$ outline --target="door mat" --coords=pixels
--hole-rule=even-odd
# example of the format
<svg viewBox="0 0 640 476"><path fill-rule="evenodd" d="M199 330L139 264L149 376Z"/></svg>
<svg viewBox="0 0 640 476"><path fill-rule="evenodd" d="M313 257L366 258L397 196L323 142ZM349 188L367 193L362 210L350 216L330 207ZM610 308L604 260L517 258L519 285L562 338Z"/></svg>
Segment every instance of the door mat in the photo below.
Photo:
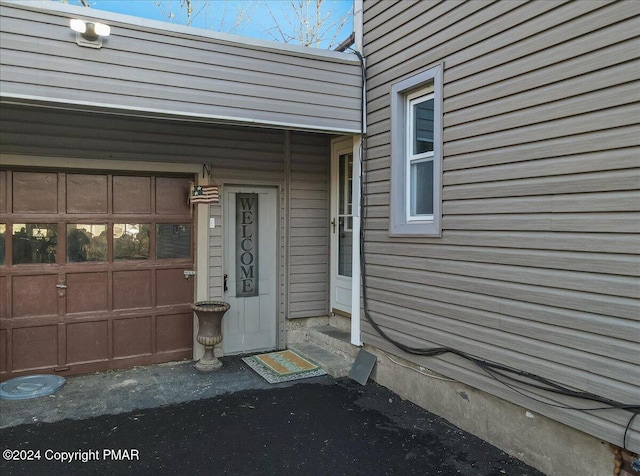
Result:
<svg viewBox="0 0 640 476"><path fill-rule="evenodd" d="M245 363L270 383L277 383L294 380L324 375L327 374L322 368L291 350L284 351L274 352L246 357L241 358Z"/></svg>

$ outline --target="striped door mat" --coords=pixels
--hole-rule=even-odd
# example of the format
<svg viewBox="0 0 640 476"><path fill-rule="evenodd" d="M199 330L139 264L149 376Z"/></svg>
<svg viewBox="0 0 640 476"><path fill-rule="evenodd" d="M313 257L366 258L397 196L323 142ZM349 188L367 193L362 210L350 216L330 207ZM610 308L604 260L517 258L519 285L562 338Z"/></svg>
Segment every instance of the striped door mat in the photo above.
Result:
<svg viewBox="0 0 640 476"><path fill-rule="evenodd" d="M245 363L270 383L276 383L318 376L327 374L324 370L314 363L291 350L285 350L283 351L273 352L246 357L241 358Z"/></svg>

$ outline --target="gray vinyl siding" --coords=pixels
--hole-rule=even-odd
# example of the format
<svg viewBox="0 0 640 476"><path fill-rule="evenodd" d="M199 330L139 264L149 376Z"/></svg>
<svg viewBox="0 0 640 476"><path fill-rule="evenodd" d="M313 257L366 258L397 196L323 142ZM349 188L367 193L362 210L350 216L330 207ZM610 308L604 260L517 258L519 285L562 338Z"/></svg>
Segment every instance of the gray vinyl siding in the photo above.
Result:
<svg viewBox="0 0 640 476"><path fill-rule="evenodd" d="M368 103L366 253L369 307L375 320L401 341L415 347L448 346L621 402L637 404L640 391L640 132L638 109L640 94L640 3L632 1L612 2L392 2L365 0L364 23ZM390 192L390 91L393 84L444 62L443 238L393 238L388 235ZM516 394L458 357L421 358L403 353L382 339L363 319L363 341L623 447L622 436L632 413L614 410L588 412L559 409ZM640 451L640 421L636 420L627 435L627 448ZM598 404L553 396L553 401L585 408ZM526 391L536 398L550 398L541 392Z"/></svg>
<svg viewBox="0 0 640 476"><path fill-rule="evenodd" d="M4 105L0 108L2 153L21 155L38 155L76 158L185 163L212 163L219 169L234 169L246 167L276 172L281 177L283 169L283 132L264 129L246 128L139 118L129 118L117 115L97 114L13 105Z"/></svg>
<svg viewBox="0 0 640 476"><path fill-rule="evenodd" d="M290 304L289 317L312 317L326 315L328 311L329 253L329 174L330 162L322 158L330 156L329 142L326 137L312 134L293 134L291 145L291 194L290 217Z"/></svg>
<svg viewBox="0 0 640 476"><path fill-rule="evenodd" d="M21 4L1 3L0 66L1 70L0 93L5 100L52 104L72 104L77 108L86 108L123 111L140 115L168 115L214 121L271 125L304 129L357 132L359 128L360 67L356 58L351 54L281 46L169 24L149 21L51 2L34 2ZM104 40L102 49L78 47L68 19L79 15L83 18L98 16L111 26L113 34Z"/></svg>

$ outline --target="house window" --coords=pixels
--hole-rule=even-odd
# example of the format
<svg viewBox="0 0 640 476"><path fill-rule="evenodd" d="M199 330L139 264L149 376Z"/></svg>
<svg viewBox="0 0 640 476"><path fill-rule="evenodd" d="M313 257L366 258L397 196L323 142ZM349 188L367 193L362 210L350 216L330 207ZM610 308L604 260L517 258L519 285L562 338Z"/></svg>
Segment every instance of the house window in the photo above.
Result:
<svg viewBox="0 0 640 476"><path fill-rule="evenodd" d="M440 236L441 232L442 118L442 66L438 66L392 85L391 93L391 168L390 235L411 235Z"/></svg>

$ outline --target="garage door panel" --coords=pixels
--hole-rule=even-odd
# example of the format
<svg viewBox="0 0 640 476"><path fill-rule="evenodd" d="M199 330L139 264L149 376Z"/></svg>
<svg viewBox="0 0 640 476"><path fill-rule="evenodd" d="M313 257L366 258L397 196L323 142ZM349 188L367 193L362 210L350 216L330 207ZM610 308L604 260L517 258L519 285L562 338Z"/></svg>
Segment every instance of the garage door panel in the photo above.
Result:
<svg viewBox="0 0 640 476"><path fill-rule="evenodd" d="M179 350L188 350L192 348L193 332L193 315L190 313L167 315L159 315L156 319L156 332L157 352L169 352Z"/></svg>
<svg viewBox="0 0 640 476"><path fill-rule="evenodd" d="M122 176L113 176L113 213L120 214L151 214L151 177Z"/></svg>
<svg viewBox="0 0 640 476"><path fill-rule="evenodd" d="M57 365L58 340L58 334L57 325L51 325L47 326L42 326L23 328L14 328L12 331L12 359L14 371L23 371L42 368L53 367Z"/></svg>
<svg viewBox="0 0 640 476"><path fill-rule="evenodd" d="M152 355L152 320L151 316L144 316L135 318L119 319L115 320L113 326L114 358L121 358L144 355Z"/></svg>
<svg viewBox="0 0 640 476"><path fill-rule="evenodd" d="M186 200L192 178L131 172L111 173L85 170L72 172L3 168L0 172L0 193L0 211L6 211L7 220L0 220L0 240L11 253L5 258L0 279L0 380L23 374L57 371L62 376L105 370L119 366L142 365L190 357L193 347L193 314L190 306L194 298L194 279L184 280L184 270L193 270L193 217Z"/></svg>
<svg viewBox="0 0 640 476"><path fill-rule="evenodd" d="M68 174L66 182L66 190L67 194L66 201L66 209L67 213L79 213L106 214L108 210L107 179L107 175Z"/></svg>
<svg viewBox="0 0 640 476"><path fill-rule="evenodd" d="M4 329L0 329L0 372L6 372L8 369L8 352L7 354L8 348L7 338L8 332Z"/></svg>
<svg viewBox="0 0 640 476"><path fill-rule="evenodd" d="M108 272L97 272L95 273L74 273L66 275L67 285L66 293L67 313L73 313L97 311L104 311L108 310Z"/></svg>
<svg viewBox="0 0 640 476"><path fill-rule="evenodd" d="M58 175L54 173L30 172L14 172L12 184L13 198L13 213L58 213Z"/></svg>
<svg viewBox="0 0 640 476"><path fill-rule="evenodd" d="M17 317L55 315L58 313L58 296L56 286L58 282L58 278L57 274L29 276L14 276L12 282L12 316Z"/></svg>
<svg viewBox="0 0 640 476"><path fill-rule="evenodd" d="M189 206L187 203L187 199L189 191L190 183L189 179L181 178L160 177L156 179L156 213L167 215L189 215Z"/></svg>
<svg viewBox="0 0 640 476"><path fill-rule="evenodd" d="M5 171L0 171L0 213L7 213L7 203L6 199L7 181L6 182L7 175Z"/></svg>
<svg viewBox="0 0 640 476"><path fill-rule="evenodd" d="M5 276L1 276L0 279L0 319L4 319L8 317L7 300L7 279Z"/></svg>
<svg viewBox="0 0 640 476"><path fill-rule="evenodd" d="M157 305L161 306L188 303L193 300L193 279L184 279L184 269L164 269L156 271L156 285Z"/></svg>
<svg viewBox="0 0 640 476"><path fill-rule="evenodd" d="M90 362L109 359L108 344L108 322L104 320L102 321L96 321L73 323L66 325L67 364Z"/></svg>
<svg viewBox="0 0 640 476"><path fill-rule="evenodd" d="M152 306L151 291L151 280L152 274L151 270L136 270L134 271L118 271L113 273L113 305L114 309L146 308Z"/></svg>

